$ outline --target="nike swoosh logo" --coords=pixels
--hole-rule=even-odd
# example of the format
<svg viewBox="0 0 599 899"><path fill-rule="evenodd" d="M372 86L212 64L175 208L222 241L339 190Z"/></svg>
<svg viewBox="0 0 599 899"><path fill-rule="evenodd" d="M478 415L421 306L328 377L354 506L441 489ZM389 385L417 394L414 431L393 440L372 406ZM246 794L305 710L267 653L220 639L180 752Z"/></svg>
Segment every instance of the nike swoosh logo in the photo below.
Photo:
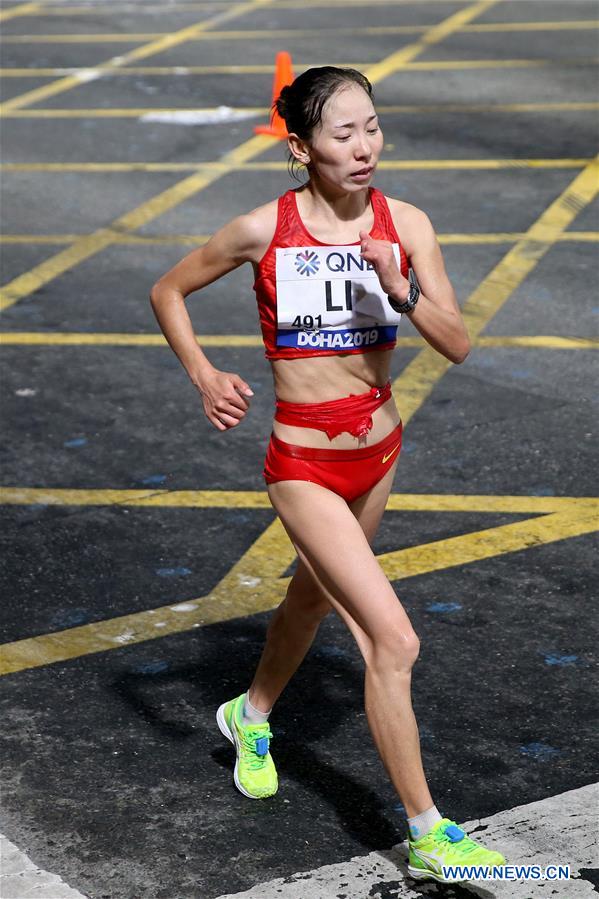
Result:
<svg viewBox="0 0 599 899"><path fill-rule="evenodd" d="M384 465L399 448L401 444L398 444L391 452L383 456L382 462Z"/></svg>

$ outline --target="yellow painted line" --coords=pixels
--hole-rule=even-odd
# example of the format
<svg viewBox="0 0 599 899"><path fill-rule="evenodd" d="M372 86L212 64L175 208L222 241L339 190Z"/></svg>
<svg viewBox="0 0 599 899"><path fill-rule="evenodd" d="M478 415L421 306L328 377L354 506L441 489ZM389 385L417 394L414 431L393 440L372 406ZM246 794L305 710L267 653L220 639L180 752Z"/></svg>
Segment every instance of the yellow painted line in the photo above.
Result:
<svg viewBox="0 0 599 899"><path fill-rule="evenodd" d="M139 75L172 76L181 76L195 74L272 74L274 70L274 64L266 65L244 65L168 66L132 66L121 69L114 69L107 72L108 77ZM0 77L54 77L58 75L73 74L84 70L84 67L69 67L65 66L50 68L0 68ZM308 65L300 65L294 62L294 70L299 70L311 67Z"/></svg>
<svg viewBox="0 0 599 899"><path fill-rule="evenodd" d="M352 36L368 34L375 36L390 34L418 34L426 31L428 25L390 26L313 28L297 29L251 29L205 31L197 32L185 40L190 42L247 41L288 39L330 35L335 37ZM87 43L92 44L96 43L139 42L158 40L166 36L169 32L149 33L120 33L99 33L82 34L26 34L6 36L1 43L14 44L38 44L57 43L66 44Z"/></svg>
<svg viewBox="0 0 599 899"><path fill-rule="evenodd" d="M535 21L523 22L477 24L466 26L462 30L466 32L481 33L519 32L540 31L552 30L557 31L580 30L589 30L599 28L599 23L597 19L591 19L589 20L574 20L534 22Z"/></svg>
<svg viewBox="0 0 599 899"><path fill-rule="evenodd" d="M476 245L509 243L513 243L525 238L526 234L523 232L507 232L505 233L473 234L438 234L439 242L444 245L460 245L467 244ZM556 242L597 242L599 239L599 232L568 231L562 234L557 238Z"/></svg>
<svg viewBox="0 0 599 899"><path fill-rule="evenodd" d="M577 58L468 60L444 60L406 63L400 71L470 70L500 68L534 68L549 67L553 69L565 67L581 67L599 64L598 57L581 57ZM107 73L108 77L139 75L170 76L180 76L202 74L273 74L274 64L257 65L152 66L128 66L122 69L112 69ZM53 77L85 71L84 67L70 67L50 68L0 68L0 77ZM320 67L327 62L301 63L294 61L294 70L298 73L312 67ZM336 66L355 68L361 71L370 63L339 62Z"/></svg>
<svg viewBox="0 0 599 899"><path fill-rule="evenodd" d="M1 44L49 44L58 43L62 44L83 43L132 43L157 40L167 36L170 32L134 33L121 33L69 34L31 34L5 35L2 39Z"/></svg>
<svg viewBox="0 0 599 899"><path fill-rule="evenodd" d="M384 26L344 27L291 29L257 29L219 30L199 32L186 40L193 41L216 41L239 40L245 41L289 39L330 35L336 37L367 35L419 34L427 31L428 25L388 25ZM119 33L33 34L9 35L4 37L3 43L15 44L61 43L65 44L80 43L96 43L141 42L158 40L166 36L169 32L135 33ZM489 33L555 30L561 31L576 30L587 30L599 27L596 19L558 22L522 22L467 25L451 30L456 32Z"/></svg>
<svg viewBox="0 0 599 899"><path fill-rule="evenodd" d="M0 346L21 346L25 345L48 346L122 346L159 347L166 348L168 344L162 334L147 334L80 332L15 332L0 332ZM532 336L480 336L472 341L474 347L513 347L574 350L599 348L599 338L584 338L553 335L536 335ZM202 335L195 335L202 346L223 348L258 347L262 346L262 338L257 335ZM424 339L418 336L398 336L397 341L398 347L421 347L426 346Z"/></svg>
<svg viewBox="0 0 599 899"><path fill-rule="evenodd" d="M474 113L505 112L513 113L547 111L590 111L599 109L599 102L593 101L573 101L569 102L521 103L486 104L455 104L419 105L377 106L377 110L384 114L403 114L434 113L438 114L447 113Z"/></svg>
<svg viewBox="0 0 599 899"><path fill-rule="evenodd" d="M432 170L466 170L541 169L559 169L582 168L590 162L591 158L508 158L504 159L456 159L404 160L382 159L376 167L381 170ZM203 162L167 163L133 162L116 162L112 163L92 162L83 163L71 162L0 163L0 170L8 172L21 171L37 171L50 173L77 172L91 173L140 171L145 172L178 172L203 170L222 166L222 162ZM252 161L238 165L235 171L287 171L287 163L283 161Z"/></svg>
<svg viewBox="0 0 599 899"><path fill-rule="evenodd" d="M222 169L209 172L199 172L185 179L128 213L115 220L112 225L80 238L69 247L8 283L0 292L0 310L8 308L25 296L30 294L58 276L111 244L124 232L135 230L196 193L236 166L247 161L275 143L277 139L258 134L221 158ZM420 52L454 31L458 27L492 6L495 0L480 0L441 23L432 27L419 43L411 46L368 69L366 73L373 83L379 81ZM230 18L242 9L254 8L263 0L254 0L248 4L233 7L228 14ZM140 49L139 53L148 55L157 51L157 45L152 44ZM189 28L172 36L171 46L176 43L182 34L188 35ZM131 60L133 54L128 54L121 59ZM27 94L16 100L31 96Z"/></svg>
<svg viewBox="0 0 599 899"><path fill-rule="evenodd" d="M206 243L211 235L155 235L151 236L131 234L126 234L113 241L115 245L157 246L166 245L188 245L197 246ZM443 245L491 245L517 242L525 237L525 232L504 232L506 233L460 234L448 234L438 233L439 242ZM41 235L31 234L0 234L0 244L31 245L39 244L46 245L62 245L71 243L79 239L82 235L74 234ZM571 231L559 236L558 241L564 242L589 242L594 243L599 241L599 232L587 232Z"/></svg>
<svg viewBox="0 0 599 899"><path fill-rule="evenodd" d="M157 6L128 2L130 3L110 3L103 6L95 3L91 6L74 7L66 6L45 6L40 9L38 16L58 16L87 15L108 12L112 14L126 11L133 12L137 15L148 13L155 14ZM300 8L328 8L353 6L358 7L378 5L392 6L403 5L413 6L419 0L303 0ZM219 2L224 6L223 0L210 0L210 2L178 2L173 9L177 11L202 11L207 9L212 10ZM277 8L298 9L298 0L277 0ZM455 0L435 0L436 3L451 3L455 5Z"/></svg>
<svg viewBox="0 0 599 899"><path fill-rule="evenodd" d="M444 245L491 245L509 243L513 243L525 237L525 232L504 232L506 233L472 234L448 234L438 233L439 242ZM193 246L205 244L209 239L210 235L161 235L149 236L133 235L123 235L113 241L114 245L147 245L151 246L188 244ZM43 244L64 245L79 239L81 235L76 234L68 235L0 235L0 244ZM569 231L560 236L556 242L571 242L594 243L599 240L599 232Z"/></svg>
<svg viewBox="0 0 599 899"><path fill-rule="evenodd" d="M54 5L45 7L42 16L60 16L109 14L113 15L125 12L133 12L136 16L145 14L156 15L157 12L165 12L155 4L139 3L139 0L133 0L128 3L116 3L108 2L103 5L95 3L89 6L74 7ZM179 3L169 4L168 13L174 13L182 11L213 11L216 5L224 7L229 0L209 0L209 2ZM395 4L398 0L392 0Z"/></svg>
<svg viewBox="0 0 599 899"><path fill-rule="evenodd" d="M156 488L136 489L91 489L0 487L0 505L99 506L121 505L128 507L262 509L271 507L266 491L186 490L176 491ZM392 493L386 508L390 511L474 512L526 514L542 514L567 512L572 515L594 509L599 513L599 498L590 496L568 497L518 495L433 494Z"/></svg>
<svg viewBox="0 0 599 899"><path fill-rule="evenodd" d="M599 531L599 517L597 508L589 508L572 513L560 512L476 532L432 543L412 549L395 551L378 556L378 560L386 576L392 581L447 569L542 545Z"/></svg>
<svg viewBox="0 0 599 899"><path fill-rule="evenodd" d="M91 234L79 237L72 245L9 282L0 292L0 309L7 309L23 297L32 293L61 274L115 242L123 232L135 230L202 190L237 165L258 154L274 143L276 139L263 135L256 135L222 157L220 168L214 168L207 172L200 171L181 181L114 220L108 227L99 229Z"/></svg>
<svg viewBox="0 0 599 899"><path fill-rule="evenodd" d="M535 335L531 336L479 336L474 339L473 343L475 347L517 347L547 349L563 349L567 350L586 349L599 349L599 338L582 338L553 335L549 336Z"/></svg>
<svg viewBox="0 0 599 899"><path fill-rule="evenodd" d="M479 495L457 494L410 494L392 493L386 507L387 511L468 512L530 514L566 513L571 516L592 512L599 513L599 497L544 497L517 495Z"/></svg>
<svg viewBox="0 0 599 899"><path fill-rule="evenodd" d="M126 234L115 240L114 244L133 245L147 245L151 246L160 245L176 245L183 244L200 245L206 243L211 235L166 235L148 236L132 234ZM0 236L0 244L39 244L62 245L74 242L80 238L82 234L32 235L9 235L5 234Z"/></svg>
<svg viewBox="0 0 599 899"><path fill-rule="evenodd" d="M471 339L477 339L484 328L552 246L560 234L568 228L580 211L594 199L599 189L599 157L595 157L562 193L539 217L528 230L525 237L516 243L470 295L462 310ZM409 421L433 390L437 383L453 364L427 346L406 367L393 384L393 392L404 422Z"/></svg>
<svg viewBox="0 0 599 899"><path fill-rule="evenodd" d="M413 6L421 0L304 0L300 3L296 0L277 0L277 8L295 9L314 8L332 8L340 6L368 7L373 5L396 6L406 5ZM157 6L140 6L136 0L131 3L107 3L103 6L96 4L90 7L62 7L58 6L46 7L42 15L70 15L72 8L76 11L80 10L81 14L101 12L109 12L132 11L137 14L146 13L156 13ZM212 0L208 3L200 2L177 2L174 10L179 11L212 8L220 3L223 5L230 0ZM450 3L455 5L455 0L435 0L435 4L444 3Z"/></svg>
<svg viewBox="0 0 599 899"><path fill-rule="evenodd" d="M69 119L90 118L139 118L146 115L155 114L167 114L180 113L192 111L197 113L208 114L215 113L216 107L174 107L104 108L47 108L7 109L1 108L2 118L11 119L58 119L65 118ZM230 107L236 113L242 113L248 116L267 115L269 111L267 107L252 107L236 108Z"/></svg>
<svg viewBox="0 0 599 899"><path fill-rule="evenodd" d="M238 3L210 18L172 33L162 35L157 39L100 63L101 69L92 67L76 74L67 76L13 98L0 105L0 114L10 110L15 110L75 88L88 81L102 76L106 72L170 49L196 37L216 25L270 4L274 0L248 0L248 2Z"/></svg>
<svg viewBox="0 0 599 899"><path fill-rule="evenodd" d="M78 333L34 332L3 332L0 336L0 345L46 345L77 346L86 345L109 346L145 346L164 347L169 346L162 334ZM202 335L197 337L203 347L257 347L262 346L262 338L257 335Z"/></svg>
<svg viewBox="0 0 599 899"><path fill-rule="evenodd" d="M269 610L279 604L284 595L289 579L282 576L293 559L294 552L280 522L277 518L214 589L205 596L179 603L17 641L0 646L0 674L6 674L142 642L218 622ZM393 581L437 571L590 533L599 528L597 510L587 507L569 511L555 512L536 518L384 554L378 557L384 572Z"/></svg>
<svg viewBox="0 0 599 899"><path fill-rule="evenodd" d="M371 0L346 0L315 0L289 0L277 0L277 8L302 9L307 6L312 7L323 8L352 5L368 7L377 2L387 5L393 6L405 4L411 6L418 6L423 0ZM434 0L435 4L441 2L453 2L453 0Z"/></svg>
<svg viewBox="0 0 599 899"><path fill-rule="evenodd" d="M542 169L582 168L592 160L588 158L506 158L504 159L471 159L423 160L396 160L384 159L379 162L377 168L384 170L435 170L439 169L458 170L480 170L514 168L519 169L523 168Z"/></svg>
<svg viewBox="0 0 599 899"><path fill-rule="evenodd" d="M410 63L405 66L406 71L415 70L427 71L432 70L447 70L501 68L513 69L517 68L562 67L596 65L599 61L596 57L585 57L571 58L566 57L551 59L500 59L450 60L436 60Z"/></svg>
<svg viewBox="0 0 599 899"><path fill-rule="evenodd" d="M135 2L127 3L113 3L102 5L95 3L89 6L74 7L54 5L50 6L44 5L36 15L36 17L95 15L108 13L113 14L124 12L133 12L137 15L147 13L155 15L158 8L154 5L140 4ZM210 0L210 2L178 3L168 11L194 11L213 10L220 0Z"/></svg>
<svg viewBox="0 0 599 899"><path fill-rule="evenodd" d="M405 114L500 113L579 111L593 111L599 109L599 101L571 101L561 102L495 104L441 104L419 105L377 105L377 111L382 115ZM9 119L137 118L152 114L170 114L188 112L207 114L217 112L214 107L171 107L101 108L46 108L8 109L2 112L2 117ZM230 107L234 113L243 114L249 117L267 115L270 110L266 107Z"/></svg>
<svg viewBox="0 0 599 899"><path fill-rule="evenodd" d="M15 6L4 11L0 11L0 22L7 21L17 17L38 14L42 11L43 7L41 3L26 3Z"/></svg>

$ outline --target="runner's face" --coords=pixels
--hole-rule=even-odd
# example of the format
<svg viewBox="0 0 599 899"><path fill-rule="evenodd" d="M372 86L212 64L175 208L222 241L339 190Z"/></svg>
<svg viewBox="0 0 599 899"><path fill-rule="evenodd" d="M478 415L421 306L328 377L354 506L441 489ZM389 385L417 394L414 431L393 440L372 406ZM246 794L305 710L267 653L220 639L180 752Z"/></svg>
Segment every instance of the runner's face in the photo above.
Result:
<svg viewBox="0 0 599 899"><path fill-rule="evenodd" d="M310 145L310 160L319 178L346 191L357 191L370 184L383 146L383 137L372 101L366 92L356 84L338 90L324 106L320 127L314 132Z"/></svg>

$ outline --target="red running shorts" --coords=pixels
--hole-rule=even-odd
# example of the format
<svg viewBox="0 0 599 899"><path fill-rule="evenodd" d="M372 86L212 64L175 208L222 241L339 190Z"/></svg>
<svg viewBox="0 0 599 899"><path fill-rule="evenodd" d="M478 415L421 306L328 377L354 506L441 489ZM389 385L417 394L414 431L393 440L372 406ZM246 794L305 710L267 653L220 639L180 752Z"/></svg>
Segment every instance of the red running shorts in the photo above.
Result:
<svg viewBox="0 0 599 899"><path fill-rule="evenodd" d="M350 503L370 490L387 472L399 456L402 439L402 423L377 444L351 450L306 447L286 443L272 433L265 460L264 475L267 484L288 480L297 480L315 483L337 494Z"/></svg>

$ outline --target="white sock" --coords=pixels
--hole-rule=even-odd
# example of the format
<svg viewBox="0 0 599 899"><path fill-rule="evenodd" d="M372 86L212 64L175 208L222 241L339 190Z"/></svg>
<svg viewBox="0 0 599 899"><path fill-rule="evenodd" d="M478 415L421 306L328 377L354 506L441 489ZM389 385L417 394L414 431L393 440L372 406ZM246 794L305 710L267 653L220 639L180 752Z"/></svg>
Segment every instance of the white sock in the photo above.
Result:
<svg viewBox="0 0 599 899"><path fill-rule="evenodd" d="M251 703L249 699L249 692L246 692L244 699L244 704L242 713L243 721L243 725L245 726L251 723L256 724L261 724L267 722L271 709L267 712L263 712L255 708Z"/></svg>
<svg viewBox="0 0 599 899"><path fill-rule="evenodd" d="M428 833L437 822L442 819L442 816L434 805L433 807L418 815L407 819L409 829L410 837L412 841L416 840Z"/></svg>

